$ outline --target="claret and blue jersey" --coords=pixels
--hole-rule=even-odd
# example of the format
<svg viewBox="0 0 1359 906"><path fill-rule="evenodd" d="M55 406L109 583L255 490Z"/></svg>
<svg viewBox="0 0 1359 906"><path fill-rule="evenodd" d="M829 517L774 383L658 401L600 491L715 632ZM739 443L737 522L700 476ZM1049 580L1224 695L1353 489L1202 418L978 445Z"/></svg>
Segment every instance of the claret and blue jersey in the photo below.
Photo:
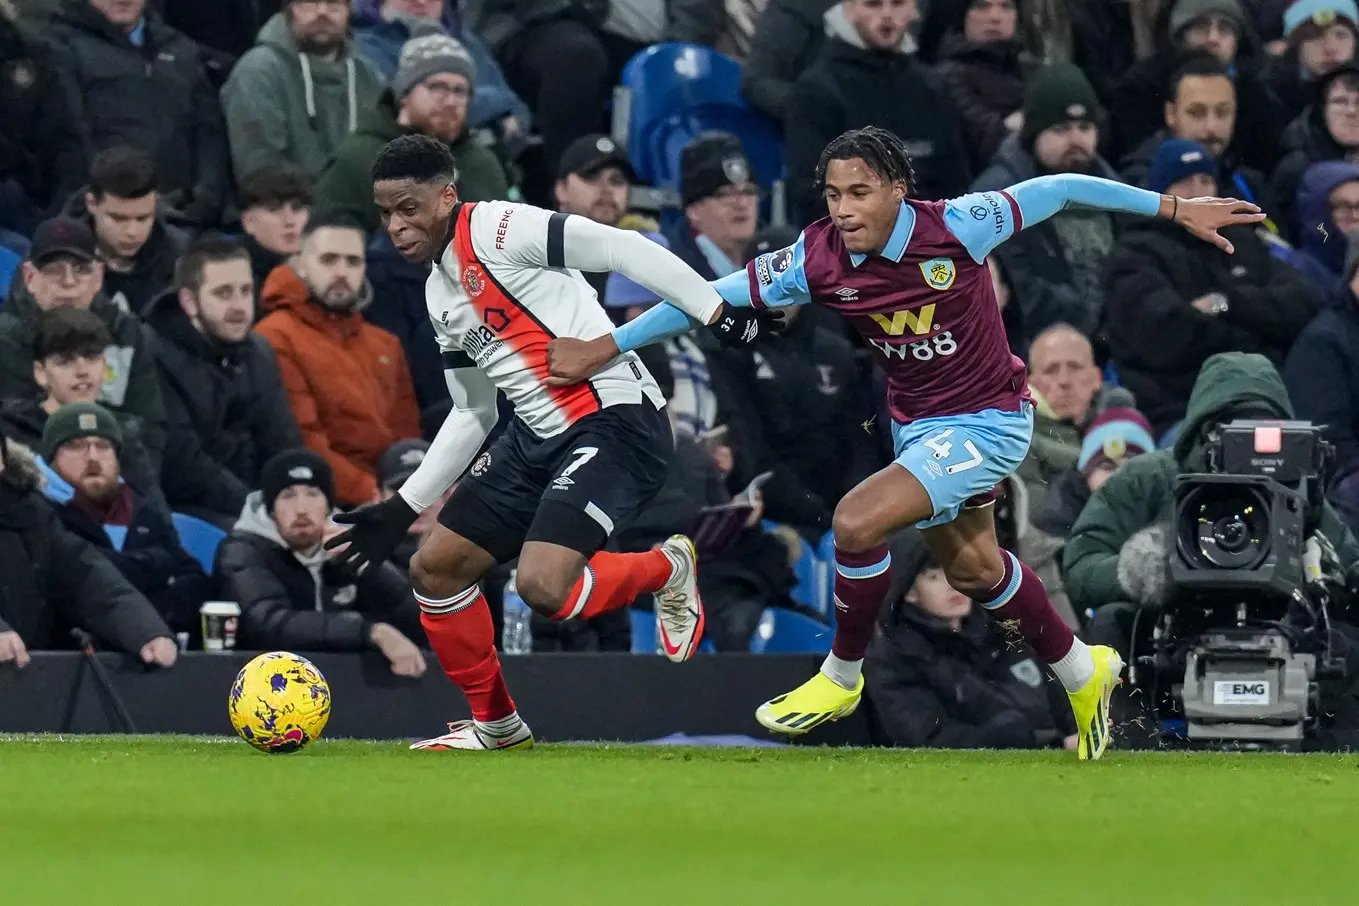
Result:
<svg viewBox="0 0 1359 906"><path fill-rule="evenodd" d="M990 489L1023 461L1033 426L1024 363L1010 353L986 260L987 255L1016 232L1073 205L1153 216L1160 206L1159 194L1092 177L1062 175L1035 178L1003 191L975 193L942 202L903 200L890 238L878 255L849 253L830 217L809 225L791 247L756 257L745 269L712 284L728 304L760 308L817 303L839 311L882 356L899 462L922 481L935 504L936 518L927 524L951 520L967 499ZM631 349L692 326L682 314L662 304L613 334L621 349Z"/></svg>

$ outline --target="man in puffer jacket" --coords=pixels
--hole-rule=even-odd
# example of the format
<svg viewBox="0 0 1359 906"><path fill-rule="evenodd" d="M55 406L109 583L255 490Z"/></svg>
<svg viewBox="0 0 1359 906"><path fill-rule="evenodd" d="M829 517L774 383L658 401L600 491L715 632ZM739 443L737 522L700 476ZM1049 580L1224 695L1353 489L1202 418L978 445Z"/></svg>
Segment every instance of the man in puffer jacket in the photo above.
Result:
<svg viewBox="0 0 1359 906"><path fill-rule="evenodd" d="M245 649L354 652L377 649L387 658L395 675L416 677L422 675L426 665L417 645L425 642L411 588L395 565L386 562L361 578L330 562L321 543L340 528L329 521L334 492L331 470L322 458L304 449L277 454L264 468L263 489L250 494L234 531L219 549L214 570L224 598L241 604L238 644Z"/></svg>
<svg viewBox="0 0 1359 906"><path fill-rule="evenodd" d="M221 93L235 173L242 177L266 165L293 163L315 180L345 138L357 129L360 111L371 109L386 86L383 77L362 57L348 35L350 12L348 5L290 2L262 28L257 45L239 59Z"/></svg>

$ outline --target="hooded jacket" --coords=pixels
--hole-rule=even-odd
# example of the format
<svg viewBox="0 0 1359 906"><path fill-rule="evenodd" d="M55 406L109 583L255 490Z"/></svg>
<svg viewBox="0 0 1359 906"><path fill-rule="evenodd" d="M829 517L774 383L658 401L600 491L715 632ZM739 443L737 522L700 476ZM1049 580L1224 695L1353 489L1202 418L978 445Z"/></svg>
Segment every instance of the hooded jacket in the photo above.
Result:
<svg viewBox="0 0 1359 906"><path fill-rule="evenodd" d="M263 289L262 303L271 312L255 328L274 349L284 386L305 445L326 458L334 471L337 501L347 507L371 502L377 494L375 471L379 457L397 440L421 437L419 415L407 361L396 336L365 321L362 310L371 300L371 290L357 310L336 313L311 299L307 287L289 266L276 268Z"/></svg>
<svg viewBox="0 0 1359 906"><path fill-rule="evenodd" d="M1204 363L1214 353L1234 351L1262 353L1281 365L1294 340L1320 308L1319 296L1298 272L1272 255L1253 227L1227 227L1220 232L1236 246L1233 256L1193 236L1178 225L1163 219L1143 219L1130 225L1108 261L1105 320L1111 357L1117 366L1122 384L1132 392L1158 437L1184 415L1186 402ZM1223 315L1204 314L1191 302L1214 291L1226 294L1229 308Z"/></svg>
<svg viewBox="0 0 1359 906"><path fill-rule="evenodd" d="M154 638L171 637L170 630L151 605L95 547L65 528L39 489L41 478L30 450L1 436L5 470L0 475L0 633L15 631L30 650L75 648L67 629L73 626L84 628L114 648L134 654Z"/></svg>
<svg viewBox="0 0 1359 906"><path fill-rule="evenodd" d="M157 160L160 186L169 201L195 223L212 223L221 210L226 192L228 148L220 110L208 81L199 47L183 34L168 26L151 7L144 12L144 43L138 48L86 0L67 0L56 15L49 33L54 62L73 88L71 118L85 130L84 137L93 153L121 144L147 149Z"/></svg>
<svg viewBox="0 0 1359 906"><path fill-rule="evenodd" d="M107 407L140 420L142 441L146 449L153 474L159 474L165 443L165 416L154 350L154 336L145 324L100 293L92 302L89 310L103 320L114 342L106 351L106 372L99 402ZM40 309L20 278L16 277L0 310L0 399L43 398L43 393L33 379L33 346Z"/></svg>
<svg viewBox="0 0 1359 906"><path fill-rule="evenodd" d="M1212 356L1204 364L1190 394L1185 422L1172 449L1139 455L1121 466L1091 497L1073 526L1062 557L1067 592L1078 611L1126 601L1152 606L1163 602L1167 591L1167 528L1172 520L1174 483L1176 475L1207 470L1207 432L1229 419L1232 412L1246 406L1267 407L1284 419L1295 416L1284 382L1269 360L1257 354L1230 352ZM1320 530L1335 545L1342 567L1350 571L1359 561L1359 545L1328 504L1320 524Z"/></svg>
<svg viewBox="0 0 1359 906"><path fill-rule="evenodd" d="M242 611L237 644L248 650L275 650L353 652L373 648L370 638L373 622L392 622L418 644L424 642L423 635L410 635L412 618L418 626L418 611L405 579L392 563L384 563L365 579L356 578L329 561L323 548L309 555L288 549L262 499L262 491L251 492L233 530L218 550L214 571L222 597L239 603Z"/></svg>
<svg viewBox="0 0 1359 906"><path fill-rule="evenodd" d="M807 221L825 214L825 204L813 187L814 170L824 146L844 131L874 124L891 130L903 139L911 155L916 175L916 196L931 200L964 194L971 176L967 149L955 107L940 79L915 57L913 40L907 34L900 47L890 50L868 49L839 6L826 12L827 38L815 63L795 80L785 112L786 156L793 197Z"/></svg>
<svg viewBox="0 0 1359 906"><path fill-rule="evenodd" d="M1010 304L1022 306L1024 327L1029 337L1035 337L1049 326L1061 322L1070 324L1089 336L1093 335L1098 325L1103 302L1098 291L1092 294L1077 287L1077 273L1062 238L1066 229L1090 236L1100 232L1106 235L1120 225L1121 220L1105 212L1075 210L1062 212L1013 236L993 253L1004 266L1013 288ZM1040 164L1017 132L1004 139L990 165L972 184L971 191L987 191L1007 188L1025 180L1041 175ZM1103 158L1096 156L1091 174L1118 181L1118 176Z"/></svg>
<svg viewBox="0 0 1359 906"><path fill-rule="evenodd" d="M0 107L0 121L6 125L0 133L0 179L14 179L39 209L49 210L60 204L85 178L88 167L87 151L81 129L71 110L71 102L47 45L21 21L8 0L0 3Z"/></svg>
<svg viewBox="0 0 1359 906"><path fill-rule="evenodd" d="M303 445L284 387L273 350L265 339L252 331L241 344L221 344L198 332L180 305L177 290L170 289L155 300L146 318L159 337L156 350L167 419L167 444L161 481L167 498L175 508L203 509L229 517L239 513L250 490L259 486L263 464L275 454Z"/></svg>
<svg viewBox="0 0 1359 906"><path fill-rule="evenodd" d="M357 129L361 111L373 107L386 85L380 74L359 54L352 41L347 40L334 62L302 52L293 37L285 11L272 17L260 32L257 44L238 61L221 93L235 172L242 177L267 164L292 163L316 179L347 136Z"/></svg>
<svg viewBox="0 0 1359 906"><path fill-rule="evenodd" d="M970 42L959 31L944 37L936 70L958 109L964 136L971 153L971 162L975 173L987 167L1003 140L1011 133L1004 124L1006 118L1022 107L1025 80L1035 64L1023 51L1021 44L1015 40L981 44Z"/></svg>
<svg viewBox="0 0 1359 906"><path fill-rule="evenodd" d="M117 304L120 295L128 311L143 315L157 295L174 284L176 263L188 244L189 237L181 230L169 224L163 212L158 210L151 232L135 258L129 272L121 273L105 265L104 293ZM84 222L94 231L94 222L86 204L87 186L73 193L63 209L63 215Z"/></svg>
<svg viewBox="0 0 1359 906"><path fill-rule="evenodd" d="M1347 149L1341 146L1330 133L1325 121L1324 99L1331 84L1340 76L1359 76L1359 66L1343 66L1329 73L1317 82L1312 103L1284 129L1280 142L1283 155L1273 173L1269 193L1276 207L1275 216L1276 222L1286 237L1295 242L1303 238L1296 232L1297 220L1294 210L1298 189L1304 173L1315 163L1358 157L1359 149Z"/></svg>
<svg viewBox="0 0 1359 906"><path fill-rule="evenodd" d="M356 219L371 236L381 226L378 208L374 200L371 175L373 164L385 143L401 136L420 133L417 129L402 126L397 122L398 106L392 90L384 90L377 103L361 111L358 130L345 138L319 180L316 189L316 207L332 213L346 214ZM507 198L509 187L504 170L494 152L479 142L465 127L463 133L450 145L457 167L459 200L470 202Z"/></svg>
<svg viewBox="0 0 1359 906"><path fill-rule="evenodd" d="M1344 292L1344 267L1348 243L1330 214L1329 196L1340 184L1359 180L1359 164L1340 159L1313 164L1304 174L1298 189L1296 207L1296 228L1297 242L1291 262L1311 283L1319 295L1326 300L1338 297Z"/></svg>

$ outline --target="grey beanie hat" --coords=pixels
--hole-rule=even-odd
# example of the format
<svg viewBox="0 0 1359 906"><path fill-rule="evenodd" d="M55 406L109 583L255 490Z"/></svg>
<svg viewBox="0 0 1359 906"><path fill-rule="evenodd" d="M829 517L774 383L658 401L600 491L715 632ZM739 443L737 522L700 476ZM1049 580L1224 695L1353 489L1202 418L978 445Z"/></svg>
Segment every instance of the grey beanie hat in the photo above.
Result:
<svg viewBox="0 0 1359 906"><path fill-rule="evenodd" d="M465 76L471 88L475 89L476 77L476 66L469 53L458 40L442 34L428 34L408 40L403 47L397 71L391 82L392 89L398 101L404 99L412 89L432 75L443 73L450 73Z"/></svg>
<svg viewBox="0 0 1359 906"><path fill-rule="evenodd" d="M1193 22L1211 15L1219 15L1233 22L1237 28L1238 34L1244 30L1247 22L1246 12L1239 0L1177 0L1172 8L1168 24L1171 36L1176 37Z"/></svg>

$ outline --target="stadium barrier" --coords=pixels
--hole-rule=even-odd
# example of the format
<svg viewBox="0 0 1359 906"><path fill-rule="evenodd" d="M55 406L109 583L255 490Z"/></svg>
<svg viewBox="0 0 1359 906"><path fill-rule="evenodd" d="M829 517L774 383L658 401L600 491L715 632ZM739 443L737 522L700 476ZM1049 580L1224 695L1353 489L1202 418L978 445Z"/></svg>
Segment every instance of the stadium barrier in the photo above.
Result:
<svg viewBox="0 0 1359 906"><path fill-rule="evenodd" d="M506 676L517 704L541 741L647 741L678 733L694 736L746 735L765 740L770 736L754 721L753 710L764 698L799 685L820 666L820 655L701 655L685 665L626 654L547 654L503 658ZM325 736L376 739L406 739L435 735L447 721L469 717L463 698L430 660L430 670L419 681L394 677L379 654L309 654L331 685L334 708ZM132 658L109 653L95 655L137 732L224 736L232 732L227 715L228 691L236 673L254 654L235 652L226 654L188 653L170 671L148 670ZM35 653L27 668L0 667L0 733L123 733L118 710L86 656L77 652ZM809 744L869 744L864 707L852 717L817 729L802 739Z"/></svg>

